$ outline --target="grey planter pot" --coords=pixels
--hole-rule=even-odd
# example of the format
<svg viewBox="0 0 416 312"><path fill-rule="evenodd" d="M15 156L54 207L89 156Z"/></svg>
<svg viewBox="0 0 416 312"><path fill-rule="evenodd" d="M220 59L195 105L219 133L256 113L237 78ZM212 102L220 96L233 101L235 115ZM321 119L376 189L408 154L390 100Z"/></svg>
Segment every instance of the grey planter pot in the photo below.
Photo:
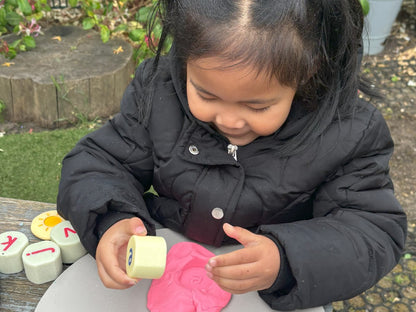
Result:
<svg viewBox="0 0 416 312"><path fill-rule="evenodd" d="M369 13L365 18L363 37L364 50L364 54L370 55L374 55L382 52L384 48L383 44L387 37L390 35L391 29L401 7L403 0L369 0L370 9Z"/></svg>

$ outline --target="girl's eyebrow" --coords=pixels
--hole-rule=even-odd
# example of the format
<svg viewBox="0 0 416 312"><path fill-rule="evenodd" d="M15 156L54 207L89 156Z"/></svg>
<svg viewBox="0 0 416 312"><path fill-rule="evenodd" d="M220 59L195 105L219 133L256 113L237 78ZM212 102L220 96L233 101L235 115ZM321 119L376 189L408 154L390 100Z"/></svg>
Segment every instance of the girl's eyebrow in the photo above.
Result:
<svg viewBox="0 0 416 312"><path fill-rule="evenodd" d="M274 103L278 101L278 100L277 96L276 98L264 99L254 99L239 101L236 103L253 104L267 104ZM190 78L190 82L197 91L201 92L213 97L218 98L220 98L219 97L212 93L206 90L197 84L191 79Z"/></svg>
<svg viewBox="0 0 416 312"><path fill-rule="evenodd" d="M200 86L195 83L191 78L190 81L194 88L199 91L206 94L216 98L218 97L214 94L204 89Z"/></svg>

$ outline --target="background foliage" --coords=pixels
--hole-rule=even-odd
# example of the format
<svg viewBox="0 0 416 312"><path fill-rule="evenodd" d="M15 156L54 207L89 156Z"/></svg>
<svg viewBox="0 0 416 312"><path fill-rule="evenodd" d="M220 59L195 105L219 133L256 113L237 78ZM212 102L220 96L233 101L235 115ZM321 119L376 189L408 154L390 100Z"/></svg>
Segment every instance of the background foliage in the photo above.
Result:
<svg viewBox="0 0 416 312"><path fill-rule="evenodd" d="M152 55L152 51L148 47L148 40L146 28L147 16L152 13L155 2L155 0L116 0L112 1L100 0L69 0L70 7L80 12L80 18L81 24L84 29L94 29L100 33L103 42L107 42L113 36L122 36L133 45L136 63L140 63L144 59ZM51 8L48 4L47 0L0 0L0 37L0 53L9 59L13 59L19 52L27 51L36 47L36 37L42 34L42 24L46 24L50 23L47 12L51 12ZM153 40L157 41L160 36L162 28L158 20L153 27L153 31L151 35ZM8 38L3 36L12 33L18 35L18 39L9 40ZM166 51L170 46L169 40L166 46Z"/></svg>

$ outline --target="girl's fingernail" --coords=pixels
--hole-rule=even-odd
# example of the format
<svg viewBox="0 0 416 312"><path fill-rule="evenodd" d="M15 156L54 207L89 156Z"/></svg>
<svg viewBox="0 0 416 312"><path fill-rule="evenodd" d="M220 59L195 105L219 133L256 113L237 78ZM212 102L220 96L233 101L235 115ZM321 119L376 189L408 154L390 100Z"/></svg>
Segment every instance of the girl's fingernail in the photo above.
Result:
<svg viewBox="0 0 416 312"><path fill-rule="evenodd" d="M140 226L136 228L135 233L140 234L146 234L147 232L145 227L144 226Z"/></svg>
<svg viewBox="0 0 416 312"><path fill-rule="evenodd" d="M217 263L215 259L211 258L208 262L208 265L212 267L215 267Z"/></svg>
<svg viewBox="0 0 416 312"><path fill-rule="evenodd" d="M208 263L205 267L208 272L211 272L212 270L212 268Z"/></svg>
<svg viewBox="0 0 416 312"><path fill-rule="evenodd" d="M226 231L231 232L229 231L233 230L234 227L228 223L226 223L223 225L224 231Z"/></svg>
<svg viewBox="0 0 416 312"><path fill-rule="evenodd" d="M213 279L213 274L211 272L207 272L207 277L211 279Z"/></svg>

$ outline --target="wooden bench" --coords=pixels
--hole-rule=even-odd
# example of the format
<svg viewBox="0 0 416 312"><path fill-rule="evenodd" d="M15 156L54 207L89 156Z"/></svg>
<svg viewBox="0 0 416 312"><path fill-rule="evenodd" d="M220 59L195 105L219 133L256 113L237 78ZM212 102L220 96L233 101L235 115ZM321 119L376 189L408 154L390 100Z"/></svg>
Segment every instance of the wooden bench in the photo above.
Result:
<svg viewBox="0 0 416 312"><path fill-rule="evenodd" d="M40 299L52 282L45 283L40 285L36 285L30 282L26 277L25 273L23 272L12 274L4 274L0 273L0 311L5 312L30 312L34 311ZM0 233L11 231L18 231L24 233L29 239L29 243L39 242L39 239L32 235L30 228L32 220L38 215L46 211L52 210L56 209L56 205L44 203L4 198L0 198Z"/></svg>

